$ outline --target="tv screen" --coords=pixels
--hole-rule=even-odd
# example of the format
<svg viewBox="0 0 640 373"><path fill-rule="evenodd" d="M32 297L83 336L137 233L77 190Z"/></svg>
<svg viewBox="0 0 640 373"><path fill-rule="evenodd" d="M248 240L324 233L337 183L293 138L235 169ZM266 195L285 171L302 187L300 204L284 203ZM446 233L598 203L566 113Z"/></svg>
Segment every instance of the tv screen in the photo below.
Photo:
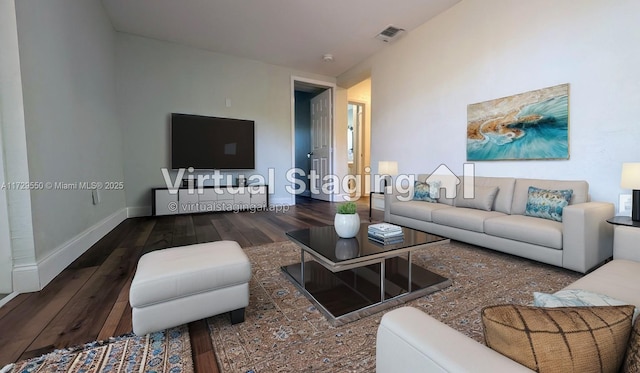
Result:
<svg viewBox="0 0 640 373"><path fill-rule="evenodd" d="M193 167L195 169L255 169L254 152L254 121L237 119L213 117L185 114L171 113L171 164L174 169Z"/></svg>

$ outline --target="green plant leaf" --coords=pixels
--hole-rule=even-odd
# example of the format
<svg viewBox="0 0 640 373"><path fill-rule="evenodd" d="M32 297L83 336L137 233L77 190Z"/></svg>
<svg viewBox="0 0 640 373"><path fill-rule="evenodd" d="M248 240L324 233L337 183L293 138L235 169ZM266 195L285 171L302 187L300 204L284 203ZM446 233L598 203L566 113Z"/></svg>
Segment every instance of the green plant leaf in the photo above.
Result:
<svg viewBox="0 0 640 373"><path fill-rule="evenodd" d="M338 205L337 209L337 213L342 214L356 214L357 208L357 206L355 202L349 201Z"/></svg>

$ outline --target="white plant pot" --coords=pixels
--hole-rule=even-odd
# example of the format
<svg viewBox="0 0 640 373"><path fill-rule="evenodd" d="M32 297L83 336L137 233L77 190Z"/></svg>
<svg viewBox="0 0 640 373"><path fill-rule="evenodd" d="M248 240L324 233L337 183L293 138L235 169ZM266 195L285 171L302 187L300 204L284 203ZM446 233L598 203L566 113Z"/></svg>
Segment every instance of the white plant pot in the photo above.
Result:
<svg viewBox="0 0 640 373"><path fill-rule="evenodd" d="M358 233L360 228L360 219L358 214L342 214L336 213L334 221L335 230L339 237L344 238L351 238L355 237Z"/></svg>
<svg viewBox="0 0 640 373"><path fill-rule="evenodd" d="M354 258L358 256L360 248L359 243L357 238L341 238L336 241L335 254L336 258L340 260L345 260Z"/></svg>

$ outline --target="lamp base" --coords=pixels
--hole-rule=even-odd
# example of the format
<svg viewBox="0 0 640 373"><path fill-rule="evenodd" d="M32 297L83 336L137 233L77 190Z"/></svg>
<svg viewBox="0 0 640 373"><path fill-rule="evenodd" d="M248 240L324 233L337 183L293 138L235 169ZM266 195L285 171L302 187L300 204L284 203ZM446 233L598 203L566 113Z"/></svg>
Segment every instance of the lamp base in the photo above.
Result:
<svg viewBox="0 0 640 373"><path fill-rule="evenodd" d="M633 221L640 221L640 190L635 190L635 188L632 192L632 213L631 217Z"/></svg>

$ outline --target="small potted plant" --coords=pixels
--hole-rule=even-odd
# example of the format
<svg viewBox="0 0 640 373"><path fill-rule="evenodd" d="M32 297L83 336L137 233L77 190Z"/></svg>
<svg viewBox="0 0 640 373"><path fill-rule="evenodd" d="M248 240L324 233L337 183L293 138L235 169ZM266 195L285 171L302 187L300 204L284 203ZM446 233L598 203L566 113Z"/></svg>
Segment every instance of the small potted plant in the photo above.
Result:
<svg viewBox="0 0 640 373"><path fill-rule="evenodd" d="M338 205L334 221L335 230L339 237L344 238L353 238L358 234L360 226L360 219L357 213L357 207L356 203L352 201L349 201Z"/></svg>

